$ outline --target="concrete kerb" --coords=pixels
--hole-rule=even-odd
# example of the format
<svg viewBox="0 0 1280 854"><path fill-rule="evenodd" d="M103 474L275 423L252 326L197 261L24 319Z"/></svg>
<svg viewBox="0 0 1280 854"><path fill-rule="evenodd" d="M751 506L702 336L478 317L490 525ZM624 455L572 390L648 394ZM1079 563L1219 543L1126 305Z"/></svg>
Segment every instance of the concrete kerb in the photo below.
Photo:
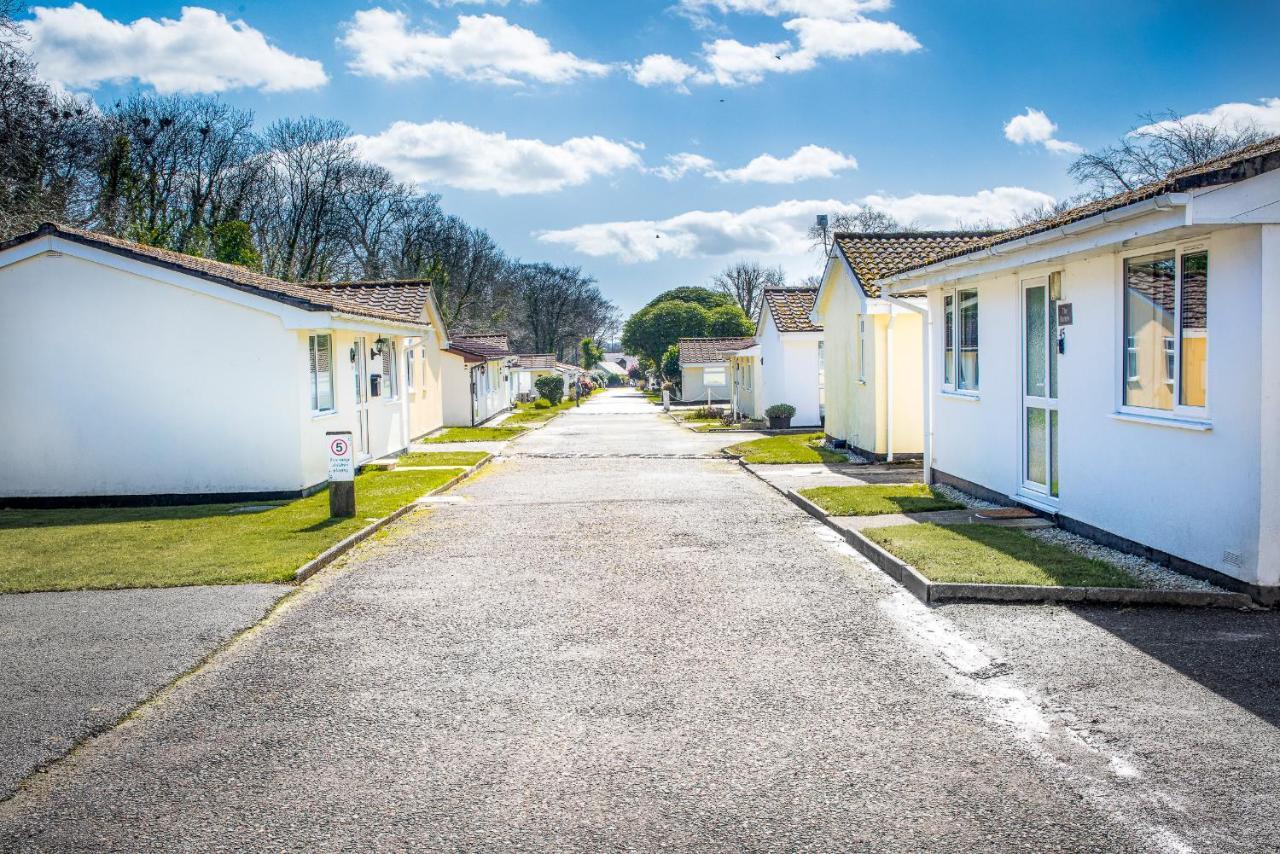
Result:
<svg viewBox="0 0 1280 854"><path fill-rule="evenodd" d="M304 582L352 548L386 526L418 508L420 499L415 500L384 517L379 519L335 544L296 570L294 580L299 583ZM494 455L490 455L476 464L465 469L445 483L431 490L425 497L437 495L450 489L488 464L494 459Z"/></svg>
<svg viewBox="0 0 1280 854"><path fill-rule="evenodd" d="M1200 607L1215 607L1251 610L1258 607L1248 595L1236 592L1163 590L1142 588L1118 588L956 583L932 582L912 567L858 532L837 526L822 509L793 490L782 490L770 483L739 459L739 463L745 470L783 495L811 516L836 532L851 546L878 568L926 604L935 605L949 602L976 601L998 603L1079 603Z"/></svg>

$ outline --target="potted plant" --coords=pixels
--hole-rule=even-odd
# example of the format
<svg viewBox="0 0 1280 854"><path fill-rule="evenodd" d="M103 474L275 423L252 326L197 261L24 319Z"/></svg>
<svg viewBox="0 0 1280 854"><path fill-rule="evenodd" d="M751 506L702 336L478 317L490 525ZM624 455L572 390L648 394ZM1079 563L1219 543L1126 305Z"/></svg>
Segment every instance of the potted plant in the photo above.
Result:
<svg viewBox="0 0 1280 854"><path fill-rule="evenodd" d="M782 403L770 406L765 411L769 424L769 429L786 429L790 427L790 422L796 411L795 407L789 404Z"/></svg>

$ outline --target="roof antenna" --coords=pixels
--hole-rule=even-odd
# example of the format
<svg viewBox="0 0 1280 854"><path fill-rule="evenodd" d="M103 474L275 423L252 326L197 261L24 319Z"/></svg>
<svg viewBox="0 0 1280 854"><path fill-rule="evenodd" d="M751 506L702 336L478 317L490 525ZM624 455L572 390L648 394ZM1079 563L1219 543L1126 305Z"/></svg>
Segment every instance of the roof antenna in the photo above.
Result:
<svg viewBox="0 0 1280 854"><path fill-rule="evenodd" d="M829 217L825 214L818 214L816 217L816 226L821 236L824 248L824 254L829 253Z"/></svg>

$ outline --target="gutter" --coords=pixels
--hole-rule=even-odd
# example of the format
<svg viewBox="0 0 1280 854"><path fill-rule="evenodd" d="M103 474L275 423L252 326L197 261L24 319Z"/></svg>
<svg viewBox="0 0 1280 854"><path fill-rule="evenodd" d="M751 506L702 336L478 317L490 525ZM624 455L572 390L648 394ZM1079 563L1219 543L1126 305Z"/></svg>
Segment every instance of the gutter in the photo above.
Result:
<svg viewBox="0 0 1280 854"><path fill-rule="evenodd" d="M887 289L919 278L932 273L938 273L985 259L1006 256L1040 244L1094 230L1153 212L1170 210L1176 207L1187 207L1192 199L1191 193L1167 193L1115 209L1099 213L1087 218L974 251L915 269L892 274L878 281L883 293Z"/></svg>

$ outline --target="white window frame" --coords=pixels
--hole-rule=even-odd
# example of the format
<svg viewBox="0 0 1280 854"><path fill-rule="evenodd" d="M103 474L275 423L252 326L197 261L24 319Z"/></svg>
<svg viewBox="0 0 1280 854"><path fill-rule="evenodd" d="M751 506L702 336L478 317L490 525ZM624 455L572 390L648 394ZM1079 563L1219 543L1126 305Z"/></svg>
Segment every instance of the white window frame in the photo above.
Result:
<svg viewBox="0 0 1280 854"><path fill-rule="evenodd" d="M1206 254L1212 263L1213 252L1212 241L1203 237L1191 240L1163 243L1116 254L1116 321L1118 349L1122 359L1127 360L1130 345L1125 333L1126 303L1125 264L1132 258L1173 251L1175 258L1175 302L1173 315L1174 373L1172 380L1166 379L1166 384L1172 384L1172 409L1163 409L1125 404L1125 383L1137 377L1130 377L1129 363L1125 360L1112 374L1119 379L1115 384L1115 411L1117 415L1134 416L1145 422L1166 421L1207 425L1211 418L1210 409L1212 390L1206 382L1204 406L1191 406L1181 403L1182 341L1182 304L1183 258L1187 255ZM1210 372L1213 356L1212 347L1206 354L1206 373ZM1158 356L1162 361L1166 359L1167 349L1162 348ZM1212 284L1211 280L1208 285L1211 294Z"/></svg>
<svg viewBox="0 0 1280 854"><path fill-rule="evenodd" d="M416 353L415 349L411 347L407 347L405 351L405 389L406 393L413 393L416 389L416 385L414 373Z"/></svg>
<svg viewBox="0 0 1280 854"><path fill-rule="evenodd" d="M334 336L327 332L319 332L308 335L309 404L312 415L316 416L332 414L337 411L336 387L334 379ZM322 338L328 339L329 368L327 372L327 376L330 404L326 409L319 406L320 374L318 367L318 341ZM314 371L311 367L313 360L317 366Z"/></svg>
<svg viewBox="0 0 1280 854"><path fill-rule="evenodd" d="M980 396L982 371L980 366L981 360L981 301L979 288L974 287L947 287L942 290L943 321L939 326L940 343L939 348L943 362L942 370L939 375L941 389L944 394L975 398ZM958 384L960 373L960 357L962 350L962 334L960 318L960 294L972 292L978 303L978 345L976 362L978 366L978 383L973 387L960 388ZM946 316L948 312L946 301L949 296L951 300L950 313L952 317L953 343L951 354L951 380L947 381Z"/></svg>
<svg viewBox="0 0 1280 854"><path fill-rule="evenodd" d="M397 350L394 340L388 340L387 347L386 369L383 376L384 390L383 398L386 403L398 402L400 391L399 362L397 356Z"/></svg>

